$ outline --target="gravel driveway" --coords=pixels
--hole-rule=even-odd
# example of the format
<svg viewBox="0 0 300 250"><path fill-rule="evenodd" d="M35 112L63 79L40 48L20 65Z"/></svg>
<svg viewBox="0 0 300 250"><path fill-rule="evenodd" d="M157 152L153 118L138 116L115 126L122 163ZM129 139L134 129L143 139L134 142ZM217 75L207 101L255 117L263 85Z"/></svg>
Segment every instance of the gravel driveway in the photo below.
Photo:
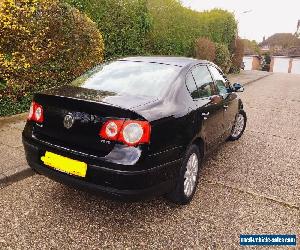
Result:
<svg viewBox="0 0 300 250"><path fill-rule="evenodd" d="M239 141L226 143L204 163L198 188L194 199L190 205L183 207L174 206L161 198L135 203L126 203L108 200L66 187L41 176L36 175L14 184L0 190L0 248L23 249L146 249L239 249L239 234L300 234L300 75L282 74L274 74L266 78L246 86L246 91L241 94L248 116L248 126L244 135Z"/></svg>

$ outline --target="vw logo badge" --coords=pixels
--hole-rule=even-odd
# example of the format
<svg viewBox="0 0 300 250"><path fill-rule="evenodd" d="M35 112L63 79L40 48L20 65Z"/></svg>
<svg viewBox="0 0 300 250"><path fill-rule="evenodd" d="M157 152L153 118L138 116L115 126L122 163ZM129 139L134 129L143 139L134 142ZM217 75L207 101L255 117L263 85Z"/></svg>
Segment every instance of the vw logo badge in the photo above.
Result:
<svg viewBox="0 0 300 250"><path fill-rule="evenodd" d="M63 123L65 128L69 129L73 126L74 122L74 118L71 114L67 114L64 118L64 119Z"/></svg>

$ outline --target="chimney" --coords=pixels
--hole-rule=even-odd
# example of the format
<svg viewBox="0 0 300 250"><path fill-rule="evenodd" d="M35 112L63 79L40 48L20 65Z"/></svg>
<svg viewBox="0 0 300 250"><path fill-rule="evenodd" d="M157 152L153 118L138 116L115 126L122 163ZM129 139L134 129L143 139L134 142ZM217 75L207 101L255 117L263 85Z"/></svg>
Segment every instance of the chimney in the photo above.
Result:
<svg viewBox="0 0 300 250"><path fill-rule="evenodd" d="M295 34L299 39L300 37L300 20L298 20L297 29Z"/></svg>

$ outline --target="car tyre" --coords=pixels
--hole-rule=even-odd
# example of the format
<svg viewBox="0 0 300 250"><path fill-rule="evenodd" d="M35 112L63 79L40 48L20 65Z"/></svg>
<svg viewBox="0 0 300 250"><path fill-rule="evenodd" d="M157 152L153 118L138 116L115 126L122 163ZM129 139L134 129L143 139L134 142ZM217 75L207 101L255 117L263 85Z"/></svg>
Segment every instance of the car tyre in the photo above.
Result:
<svg viewBox="0 0 300 250"><path fill-rule="evenodd" d="M175 187L173 191L166 196L172 202L177 204L184 205L189 204L192 199L195 193L197 186L199 178L199 172L202 160L199 150L198 146L193 144L187 150L181 166L179 176Z"/></svg>
<svg viewBox="0 0 300 250"><path fill-rule="evenodd" d="M238 140L243 134L245 130L247 121L247 117L245 112L244 110L240 110L236 117L231 133L228 139L228 140L233 141Z"/></svg>

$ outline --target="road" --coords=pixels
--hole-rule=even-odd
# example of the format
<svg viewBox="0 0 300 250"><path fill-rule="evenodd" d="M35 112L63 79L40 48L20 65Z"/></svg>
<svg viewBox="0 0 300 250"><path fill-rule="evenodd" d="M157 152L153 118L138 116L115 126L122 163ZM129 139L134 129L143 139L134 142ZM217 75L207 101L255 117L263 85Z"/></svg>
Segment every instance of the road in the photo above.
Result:
<svg viewBox="0 0 300 250"><path fill-rule="evenodd" d="M168 249L239 249L239 234L296 234L300 234L300 84L300 75L282 74L274 74L268 77L246 86L246 91L241 93L248 116L248 126L243 137L238 142L227 142L204 163L197 192L191 204L184 207L173 206L161 198L135 203L127 203L109 200L69 188L37 175L0 189L0 249L103 249Z"/></svg>

